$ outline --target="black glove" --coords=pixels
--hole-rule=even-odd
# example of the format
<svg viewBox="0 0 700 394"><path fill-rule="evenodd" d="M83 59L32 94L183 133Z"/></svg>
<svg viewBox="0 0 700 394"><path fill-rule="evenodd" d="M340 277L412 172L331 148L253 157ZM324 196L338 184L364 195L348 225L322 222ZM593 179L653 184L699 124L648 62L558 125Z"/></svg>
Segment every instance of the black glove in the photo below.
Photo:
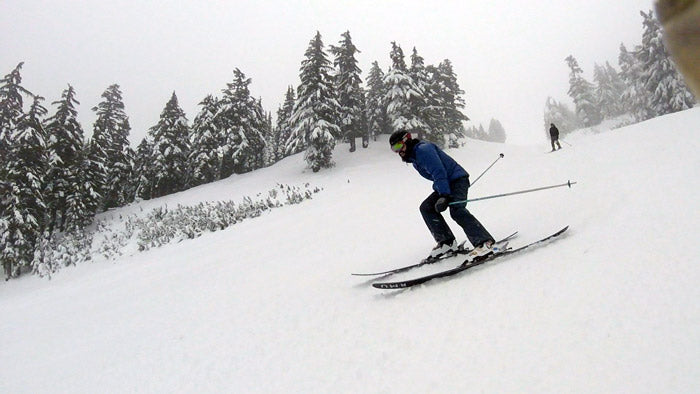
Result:
<svg viewBox="0 0 700 394"><path fill-rule="evenodd" d="M441 195L436 202L434 206L434 207L437 212L441 212L445 211L448 207L449 205L450 197L445 195Z"/></svg>

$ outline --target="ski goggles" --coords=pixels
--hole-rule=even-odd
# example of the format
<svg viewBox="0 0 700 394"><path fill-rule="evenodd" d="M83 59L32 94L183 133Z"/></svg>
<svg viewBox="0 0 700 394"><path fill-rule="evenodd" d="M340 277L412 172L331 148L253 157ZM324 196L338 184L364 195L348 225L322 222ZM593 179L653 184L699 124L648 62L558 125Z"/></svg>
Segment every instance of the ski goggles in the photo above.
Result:
<svg viewBox="0 0 700 394"><path fill-rule="evenodd" d="M396 152L397 153L404 147L405 143L404 141L400 141L398 142L397 142L391 146L392 151Z"/></svg>

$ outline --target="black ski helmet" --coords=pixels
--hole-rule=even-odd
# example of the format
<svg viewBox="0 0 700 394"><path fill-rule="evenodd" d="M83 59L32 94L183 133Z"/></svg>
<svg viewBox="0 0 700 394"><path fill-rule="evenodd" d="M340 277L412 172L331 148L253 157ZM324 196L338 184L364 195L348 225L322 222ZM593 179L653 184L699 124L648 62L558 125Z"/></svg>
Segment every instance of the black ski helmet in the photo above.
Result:
<svg viewBox="0 0 700 394"><path fill-rule="evenodd" d="M406 141L410 139L411 139L411 134L404 130L399 130L393 133L392 133L389 139L390 146L392 146L398 142L401 141Z"/></svg>

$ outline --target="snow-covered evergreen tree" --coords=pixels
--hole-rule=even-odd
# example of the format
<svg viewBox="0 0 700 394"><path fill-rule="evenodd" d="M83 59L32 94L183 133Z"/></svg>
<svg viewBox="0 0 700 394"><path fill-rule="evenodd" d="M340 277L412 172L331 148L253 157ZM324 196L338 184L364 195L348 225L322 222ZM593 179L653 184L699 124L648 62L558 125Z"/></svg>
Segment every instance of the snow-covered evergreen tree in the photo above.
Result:
<svg viewBox="0 0 700 394"><path fill-rule="evenodd" d="M549 132L550 124L554 123L560 132L560 136L562 137L568 133L577 129L583 125L576 115L566 104L558 102L551 97L548 97L545 104L544 117L544 131L546 135L546 139L549 140L550 136Z"/></svg>
<svg viewBox="0 0 700 394"><path fill-rule="evenodd" d="M424 119L429 126L432 136L426 136L425 138L431 141L437 141L440 145L444 146L447 139L447 129L446 120L444 116L443 104L442 100L441 91L443 87L440 80L440 73L436 66L429 65L424 68L423 74L427 79L424 84L424 92L425 104L422 110Z"/></svg>
<svg viewBox="0 0 700 394"><path fill-rule="evenodd" d="M600 108L596 100L594 86L583 77L583 72L575 58L570 55L565 59L570 69L569 83L570 85L568 94L572 99L575 105L577 116L582 120L583 124L587 127L599 124L601 120Z"/></svg>
<svg viewBox="0 0 700 394"><path fill-rule="evenodd" d="M384 73L379 66L377 61L373 61L367 79L366 106L366 115L369 132L372 137L375 141L378 134L390 134L392 130L387 115L385 99L387 95L387 88L384 82Z"/></svg>
<svg viewBox="0 0 700 394"><path fill-rule="evenodd" d="M506 140L506 134L505 130L500 122L496 119L491 118L488 129L488 140L492 142L504 143Z"/></svg>
<svg viewBox="0 0 700 394"><path fill-rule="evenodd" d="M431 82L430 83L431 98L430 102L431 112L435 113L433 128L438 128L445 142L446 146L453 148L459 147L460 141L465 135L465 131L463 122L470 120L467 116L463 114L462 110L465 106L465 102L462 96L464 92L459 85L451 63L449 59L445 59L436 67L428 67Z"/></svg>
<svg viewBox="0 0 700 394"><path fill-rule="evenodd" d="M621 69L620 76L625 88L621 96L621 100L628 112L632 114L637 121L642 121L650 118L654 116L647 104L650 100L650 96L641 77L642 71L642 65L638 58L637 53L642 48L638 46L635 51L629 52L625 46L621 43L618 59L618 63Z"/></svg>
<svg viewBox="0 0 700 394"><path fill-rule="evenodd" d="M21 86L21 76L20 71L23 65L22 61L8 74L3 77L0 81L0 182L4 181L6 177L4 168L6 163L10 160L8 156L13 142L12 138L20 120L24 116L23 101L23 94L31 97L31 93Z"/></svg>
<svg viewBox="0 0 700 394"><path fill-rule="evenodd" d="M96 167L89 160L87 146L82 146L69 177L69 184L73 185L73 189L66 195L65 204L64 219L62 223L64 231L71 232L77 232L92 222L94 216L101 197L92 187L92 183L89 180L91 176L90 170Z"/></svg>
<svg viewBox="0 0 700 394"><path fill-rule="evenodd" d="M341 137L350 142L350 151L354 152L356 149L355 139L362 136L363 140L367 139L365 114L364 107L364 92L361 86L362 81L360 76L361 72L354 55L360 52L352 42L349 31L346 31L342 36L339 46L331 46L331 53L335 56L334 65L336 67L335 82L335 86L339 108L339 125L341 129Z"/></svg>
<svg viewBox="0 0 700 394"><path fill-rule="evenodd" d="M91 191L91 197L87 203L88 208L94 214L99 212L104 209L103 196L105 180L107 171L105 167L106 155L104 149L91 139L86 142L86 154L83 163L83 170L88 184L85 188Z"/></svg>
<svg viewBox="0 0 700 394"><path fill-rule="evenodd" d="M225 178L234 173L240 174L262 167L262 155L265 147L264 124L264 113L261 113L259 103L251 95L248 87L251 82L237 67L234 71L234 81L227 84L227 88L223 90L223 96L220 102L220 107L215 119L216 123L221 126L221 132L224 137L223 156L223 161L221 177Z"/></svg>
<svg viewBox="0 0 700 394"><path fill-rule="evenodd" d="M102 204L104 209L125 205L133 200L133 191L130 186L132 182L133 152L129 145L128 139L130 128L127 116L124 111L125 107L122 98L122 92L116 83L107 88L102 95L103 101L91 110L96 112L97 118L94 124L94 128L90 149L90 159L102 168L96 168L97 171L104 171L104 176L100 179L92 179L93 187L102 197Z"/></svg>
<svg viewBox="0 0 700 394"><path fill-rule="evenodd" d="M642 69L641 77L646 89L650 93L648 106L656 116L679 111L693 107L696 101L670 57L663 43L661 26L651 10L647 13L639 11L643 18L644 28L641 47L637 54Z"/></svg>
<svg viewBox="0 0 700 394"><path fill-rule="evenodd" d="M161 114L159 122L149 130L149 136L153 143L151 155L152 171L152 197L158 197L184 190L186 185L187 169L187 159L189 151L188 141L189 129L184 111L180 107L174 91Z"/></svg>
<svg viewBox="0 0 700 394"><path fill-rule="evenodd" d="M594 66L594 75L595 89L600 109L601 115L604 119L612 118L620 115L626 112L626 108L621 100L625 87L617 71L606 61L605 66L598 65L597 62Z"/></svg>
<svg viewBox="0 0 700 394"><path fill-rule="evenodd" d="M476 128L473 124L465 129L465 136L469 138L476 139Z"/></svg>
<svg viewBox="0 0 700 394"><path fill-rule="evenodd" d="M259 98L258 103L260 109L264 114L264 127L263 134L265 147L263 156L262 167L266 167L277 162L277 152L278 146L274 145L275 138L278 138L275 127L273 124L272 111L264 111L262 105L262 100Z"/></svg>
<svg viewBox="0 0 700 394"><path fill-rule="evenodd" d="M295 96L294 88L290 85L288 86L282 106L278 109L276 123L272 140L270 142L273 148L274 158L275 162L280 160L286 156L285 141L287 141L291 134L291 128L290 119L294 110Z"/></svg>
<svg viewBox="0 0 700 394"><path fill-rule="evenodd" d="M90 184L90 188L97 193L98 200L94 201L95 214L105 210L104 198L104 194L106 190L107 166L107 159L106 148L100 143L106 143L106 136L99 136L96 142L93 134L93 138L88 140L87 147L86 173Z"/></svg>
<svg viewBox="0 0 700 394"><path fill-rule="evenodd" d="M404 55L401 47L392 41L392 48L390 55L392 62L392 66L386 74L384 80L387 90L386 96L383 101L387 104L387 115L391 123L392 131L401 130L405 130L412 133L415 138L423 138L423 133L428 127L421 118L414 116L413 109L418 108L425 104L425 99L422 90L416 86L409 72L404 59Z"/></svg>
<svg viewBox="0 0 700 394"><path fill-rule="evenodd" d="M10 181L8 174L16 167L12 149L15 143L14 139L17 125L24 116L23 103L23 95L32 95L21 86L21 78L20 71L24 63L20 62L14 69L0 80L0 260L7 278L15 271L17 257L11 251L18 225L17 220L17 214L13 208L19 206L18 196L19 192Z"/></svg>
<svg viewBox="0 0 700 394"><path fill-rule="evenodd" d="M476 134L481 137L480 139L485 141L488 140L488 134L485 130L482 124L480 124L477 130L477 132Z"/></svg>
<svg viewBox="0 0 700 394"><path fill-rule="evenodd" d="M63 231L69 223L67 218L68 204L69 198L73 204L83 200L82 187L84 180L80 175L83 158L84 132L77 118L77 111L75 106L79 105L74 88L69 84L67 89L63 91L61 100L52 103L57 106L56 114L47 119L46 131L48 135L49 167L47 179L46 201L50 215L49 232L53 233L54 225L59 231ZM90 216L87 212L79 217ZM76 222L72 227L79 226Z"/></svg>
<svg viewBox="0 0 700 394"><path fill-rule="evenodd" d="M11 139L12 143L9 149L8 160L5 164L6 181L9 186L9 194L2 197L10 204L4 206L3 214L0 218L0 258L7 277L17 277L22 269L30 267L34 254L34 249L46 223L46 208L43 191L45 187L45 181L48 159L46 147L46 133L41 118L48 112L41 104L43 97L35 96L29 111L21 117Z"/></svg>
<svg viewBox="0 0 700 394"><path fill-rule="evenodd" d="M364 93L364 88L362 92L358 99L360 103L361 112L359 116L361 120L360 123L360 131L357 133L361 136L362 144L363 148L367 148L369 146L370 136L370 132L368 127L368 123L366 107L367 107L366 101L366 97Z"/></svg>
<svg viewBox="0 0 700 394"><path fill-rule="evenodd" d="M142 199L149 199L153 198L153 180L155 177L153 164L151 160L153 156L153 144L147 135L138 146L135 154L134 165L134 170L135 198Z"/></svg>
<svg viewBox="0 0 700 394"><path fill-rule="evenodd" d="M301 65L300 74L301 82L297 90L298 95L290 122L292 126L292 132L286 144L288 154L294 154L305 150L305 159L309 167L315 172L332 166L332 152L335 146L335 142L342 132L337 124L339 106L335 94L332 75L333 69L325 51L320 33L318 31L315 36L310 42Z"/></svg>
<svg viewBox="0 0 700 394"><path fill-rule="evenodd" d="M479 124L479 128L474 125L471 126L465 130L465 135L470 138L475 139L486 141L488 140L488 135L483 126L483 125Z"/></svg>
<svg viewBox="0 0 700 394"><path fill-rule="evenodd" d="M442 129L433 127L439 115L430 104L438 102L437 91L431 89L430 78L429 74L424 62L424 58L418 54L417 50L414 46L411 56L411 65L408 71L417 92L420 96L413 97L410 101L411 113L412 118L416 124L423 124L421 131L422 138L434 142L440 146L444 146L444 137Z"/></svg>
<svg viewBox="0 0 700 394"><path fill-rule="evenodd" d="M250 171L264 167L270 163L271 151L270 151L267 143L272 137L272 124L271 115L269 112L265 111L262 105L262 98L253 100L253 105L254 115L253 122L257 127L259 139L256 140L257 148L249 161Z"/></svg>
<svg viewBox="0 0 700 394"><path fill-rule="evenodd" d="M107 170L107 190L105 195L107 204L107 208L113 206L117 207L126 205L134 200L133 177L134 152L128 139L131 128L127 117L122 122L118 128L118 133L115 134L107 154L113 167Z"/></svg>
<svg viewBox="0 0 700 394"><path fill-rule="evenodd" d="M222 153L221 148L224 144L220 126L216 122L216 114L218 113L220 105L218 99L212 95L208 95L199 103L201 110L194 119L191 130L190 143L190 152L188 157L189 179L189 186L195 186L215 181L220 179Z"/></svg>

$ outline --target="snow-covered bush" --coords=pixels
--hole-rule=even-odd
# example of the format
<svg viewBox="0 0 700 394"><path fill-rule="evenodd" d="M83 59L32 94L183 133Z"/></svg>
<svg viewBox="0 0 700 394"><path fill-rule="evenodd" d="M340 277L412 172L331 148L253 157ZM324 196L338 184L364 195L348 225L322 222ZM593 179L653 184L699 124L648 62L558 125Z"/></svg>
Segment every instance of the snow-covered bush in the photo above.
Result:
<svg viewBox="0 0 700 394"><path fill-rule="evenodd" d="M136 251L143 251L168 244L198 237L204 233L222 230L247 219L258 217L274 208L300 203L322 190L317 187L312 188L308 183L302 187L279 184L265 194L261 193L252 198L247 196L238 204L228 201L201 202L192 206L177 205L174 209L163 206L155 208L143 215L134 214L126 217L120 216L112 220L103 219L97 222L92 228L70 233L64 233L44 236L36 250L32 267L32 272L43 277L49 277L63 267L92 259L93 254L108 259L113 259L131 251L127 249L130 244L135 244Z"/></svg>

